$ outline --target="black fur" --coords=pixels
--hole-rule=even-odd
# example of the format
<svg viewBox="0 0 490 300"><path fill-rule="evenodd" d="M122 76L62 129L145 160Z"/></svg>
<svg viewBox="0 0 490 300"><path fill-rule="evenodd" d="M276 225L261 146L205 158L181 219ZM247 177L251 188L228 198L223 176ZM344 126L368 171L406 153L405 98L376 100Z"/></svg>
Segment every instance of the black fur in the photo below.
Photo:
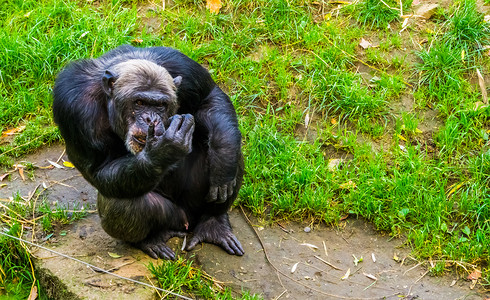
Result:
<svg viewBox="0 0 490 300"><path fill-rule="evenodd" d="M55 84L53 110L54 118L66 143L66 147L69 158L86 179L98 190L98 206L103 228L113 237L132 243L153 257L173 259L175 254L164 244L171 236L183 236L187 231L195 232L188 244L189 250L202 241L219 245L230 254L243 255L243 249L231 230L227 212L235 199L241 185L243 173L243 161L241 151L241 135L238 128L236 113L229 98L215 83L205 68L176 50L164 47L140 48L121 46L96 59L81 60L69 64L58 76ZM164 67L174 80L177 90L177 111L173 114L163 108L155 108L149 105L137 110L134 98L129 97L115 106L112 99L122 95L113 94L113 85L118 81L113 69L118 64L133 59L143 59ZM121 125L129 116L131 109L136 118L131 124L143 129L146 140L140 152L130 152L123 135L128 129ZM167 90L150 91L153 85L137 88L157 99L168 99Z"/></svg>

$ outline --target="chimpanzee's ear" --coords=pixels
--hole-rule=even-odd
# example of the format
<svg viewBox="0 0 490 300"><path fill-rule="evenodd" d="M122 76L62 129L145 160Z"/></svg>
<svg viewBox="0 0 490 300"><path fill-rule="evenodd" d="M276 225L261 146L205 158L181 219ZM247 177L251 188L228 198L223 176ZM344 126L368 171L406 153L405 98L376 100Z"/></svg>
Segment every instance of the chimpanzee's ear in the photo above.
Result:
<svg viewBox="0 0 490 300"><path fill-rule="evenodd" d="M182 81L182 77L180 76L176 76L178 77L173 78L174 85L178 88L180 85Z"/></svg>
<svg viewBox="0 0 490 300"><path fill-rule="evenodd" d="M111 96L113 91L114 85L114 83L117 78L115 75L108 70L106 70L102 78L102 85L105 93L109 96Z"/></svg>

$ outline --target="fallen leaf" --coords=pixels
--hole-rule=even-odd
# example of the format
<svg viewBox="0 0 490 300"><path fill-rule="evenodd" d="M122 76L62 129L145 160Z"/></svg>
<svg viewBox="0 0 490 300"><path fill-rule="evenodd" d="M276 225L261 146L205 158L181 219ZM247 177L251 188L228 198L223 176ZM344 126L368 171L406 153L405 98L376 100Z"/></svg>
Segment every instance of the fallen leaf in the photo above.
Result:
<svg viewBox="0 0 490 300"><path fill-rule="evenodd" d="M413 6L416 5L420 4L420 0L414 0L412 3Z"/></svg>
<svg viewBox="0 0 490 300"><path fill-rule="evenodd" d="M3 132L1 137L3 138L8 136L12 136L21 132L25 129L25 126L18 126L20 127L10 129Z"/></svg>
<svg viewBox="0 0 490 300"><path fill-rule="evenodd" d="M398 138L399 138L404 141L407 141L407 139L400 134L397 134Z"/></svg>
<svg viewBox="0 0 490 300"><path fill-rule="evenodd" d="M303 243L300 245L305 246L306 246L312 249L313 250L315 250L320 249L318 247L312 244L307 243Z"/></svg>
<svg viewBox="0 0 490 300"><path fill-rule="evenodd" d="M109 252L108 251L109 256L113 258L118 258L122 257L122 256L115 253Z"/></svg>
<svg viewBox="0 0 490 300"><path fill-rule="evenodd" d="M11 173L6 173L1 175L0 176L0 181L4 181L2 180L4 179Z"/></svg>
<svg viewBox="0 0 490 300"><path fill-rule="evenodd" d="M49 163L53 166L60 169L63 169L64 167L55 162L48 160Z"/></svg>
<svg viewBox="0 0 490 300"><path fill-rule="evenodd" d="M345 274L341 279L341 280L345 280L348 279L349 275L350 277L350 267Z"/></svg>
<svg viewBox="0 0 490 300"><path fill-rule="evenodd" d="M362 274L369 278L373 280L377 281L377 279L374 275L366 273L364 273Z"/></svg>
<svg viewBox="0 0 490 300"><path fill-rule="evenodd" d="M356 187L356 185L353 181L349 180L349 181L340 185L339 186L340 189L351 189Z"/></svg>
<svg viewBox="0 0 490 300"><path fill-rule="evenodd" d="M477 74L479 82L480 89L482 93L483 98L483 102L484 104L488 104L488 99L486 87L484 79L479 70L478 68L477 70Z"/></svg>
<svg viewBox="0 0 490 300"><path fill-rule="evenodd" d="M438 7L440 5L436 4L423 4L415 11L415 15L425 19L430 19Z"/></svg>
<svg viewBox="0 0 490 300"><path fill-rule="evenodd" d="M372 259L375 264L376 261L375 255L373 252L372 254Z"/></svg>
<svg viewBox="0 0 490 300"><path fill-rule="evenodd" d="M299 263L300 262L298 262L294 264L291 270L291 273L294 273L296 270Z"/></svg>
<svg viewBox="0 0 490 300"><path fill-rule="evenodd" d="M362 38L360 43L358 44L364 49L365 49L373 47L373 45L368 41L363 38Z"/></svg>
<svg viewBox="0 0 490 300"><path fill-rule="evenodd" d="M470 280L477 280L481 278L482 272L480 270L476 269L474 269L472 273L468 275L467 279Z"/></svg>
<svg viewBox="0 0 490 300"><path fill-rule="evenodd" d="M46 189L49 187L47 185L43 180L42 185L44 189Z"/></svg>
<svg viewBox="0 0 490 300"><path fill-rule="evenodd" d="M305 128L307 129L309 124L310 118L309 113L307 113L305 117Z"/></svg>
<svg viewBox="0 0 490 300"><path fill-rule="evenodd" d="M450 287L454 286L457 282L457 280L453 280L450 285Z"/></svg>
<svg viewBox="0 0 490 300"><path fill-rule="evenodd" d="M132 40L131 41L131 42L137 44L141 44L143 41L143 39L140 39L136 38Z"/></svg>
<svg viewBox="0 0 490 300"><path fill-rule="evenodd" d="M20 175L23 181L25 181L24 170L23 168L18 168L19 175Z"/></svg>
<svg viewBox="0 0 490 300"><path fill-rule="evenodd" d="M72 163L68 161L64 161L63 164L65 167L71 168L75 168L75 167Z"/></svg>
<svg viewBox="0 0 490 300"><path fill-rule="evenodd" d="M333 117L330 121L331 124L334 125L338 123L336 119L334 118Z"/></svg>
<svg viewBox="0 0 490 300"><path fill-rule="evenodd" d="M461 59L464 63L465 55L465 50L463 49L461 53Z"/></svg>
<svg viewBox="0 0 490 300"><path fill-rule="evenodd" d="M207 0L206 3L206 8L208 8L209 9L211 13L218 14L222 6L222 4L220 0Z"/></svg>

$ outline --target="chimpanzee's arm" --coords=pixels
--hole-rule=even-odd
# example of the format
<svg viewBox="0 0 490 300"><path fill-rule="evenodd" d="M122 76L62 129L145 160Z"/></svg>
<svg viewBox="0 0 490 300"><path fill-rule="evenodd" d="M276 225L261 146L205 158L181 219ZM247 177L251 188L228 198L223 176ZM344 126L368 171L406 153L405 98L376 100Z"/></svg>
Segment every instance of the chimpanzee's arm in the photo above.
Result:
<svg viewBox="0 0 490 300"><path fill-rule="evenodd" d="M236 113L230 100L226 94L217 87L215 87L204 101L200 109L196 114L196 122L197 126L203 126L207 132L208 154L208 159L210 174L210 183L211 185L207 200L219 203L225 202L233 193L235 185L239 162L241 158L241 134L238 128L238 123Z"/></svg>

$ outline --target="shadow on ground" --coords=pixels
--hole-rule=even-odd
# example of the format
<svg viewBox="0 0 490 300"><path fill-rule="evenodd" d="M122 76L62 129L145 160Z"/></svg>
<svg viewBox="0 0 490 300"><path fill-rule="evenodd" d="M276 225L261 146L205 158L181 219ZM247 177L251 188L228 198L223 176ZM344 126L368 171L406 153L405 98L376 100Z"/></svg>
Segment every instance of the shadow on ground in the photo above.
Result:
<svg viewBox="0 0 490 300"><path fill-rule="evenodd" d="M373 230L372 225L360 219L347 219L341 229L317 225L308 232L304 230L305 224L288 223L260 226L255 218L248 222L239 208L235 208L229 214L236 235L241 241L246 253L243 257L230 256L214 245L205 244L190 253L179 253L193 259L221 285L231 287L238 295L243 289L261 295L266 299L459 299L483 299L490 296L469 288L471 283L453 273L443 277L431 277L425 268L409 257L409 251L401 247L402 241L383 236ZM150 262L156 262L139 251L108 236L100 227L98 215L92 212L89 217L56 231L47 241L37 241L44 246L122 276L148 283L151 275L145 266ZM155 295L152 289L107 274L99 273L82 263L64 258L45 250L33 248L38 276L44 284L49 294L58 299L153 299ZM68 205L72 208L83 203L95 210L96 192L73 168L36 169L23 181L18 173L12 173L9 181L4 180L0 193L0 198L9 198L15 193L28 197L35 190L47 188L43 193L47 202ZM55 145L23 159L39 167L50 166L48 160L55 161L63 154L63 146ZM181 247L183 240L175 237L169 243L177 253ZM273 266L266 260L265 253L267 253ZM356 266L354 262L356 258L361 261ZM263 247L256 235L263 240ZM343 280L348 270L350 275Z"/></svg>

